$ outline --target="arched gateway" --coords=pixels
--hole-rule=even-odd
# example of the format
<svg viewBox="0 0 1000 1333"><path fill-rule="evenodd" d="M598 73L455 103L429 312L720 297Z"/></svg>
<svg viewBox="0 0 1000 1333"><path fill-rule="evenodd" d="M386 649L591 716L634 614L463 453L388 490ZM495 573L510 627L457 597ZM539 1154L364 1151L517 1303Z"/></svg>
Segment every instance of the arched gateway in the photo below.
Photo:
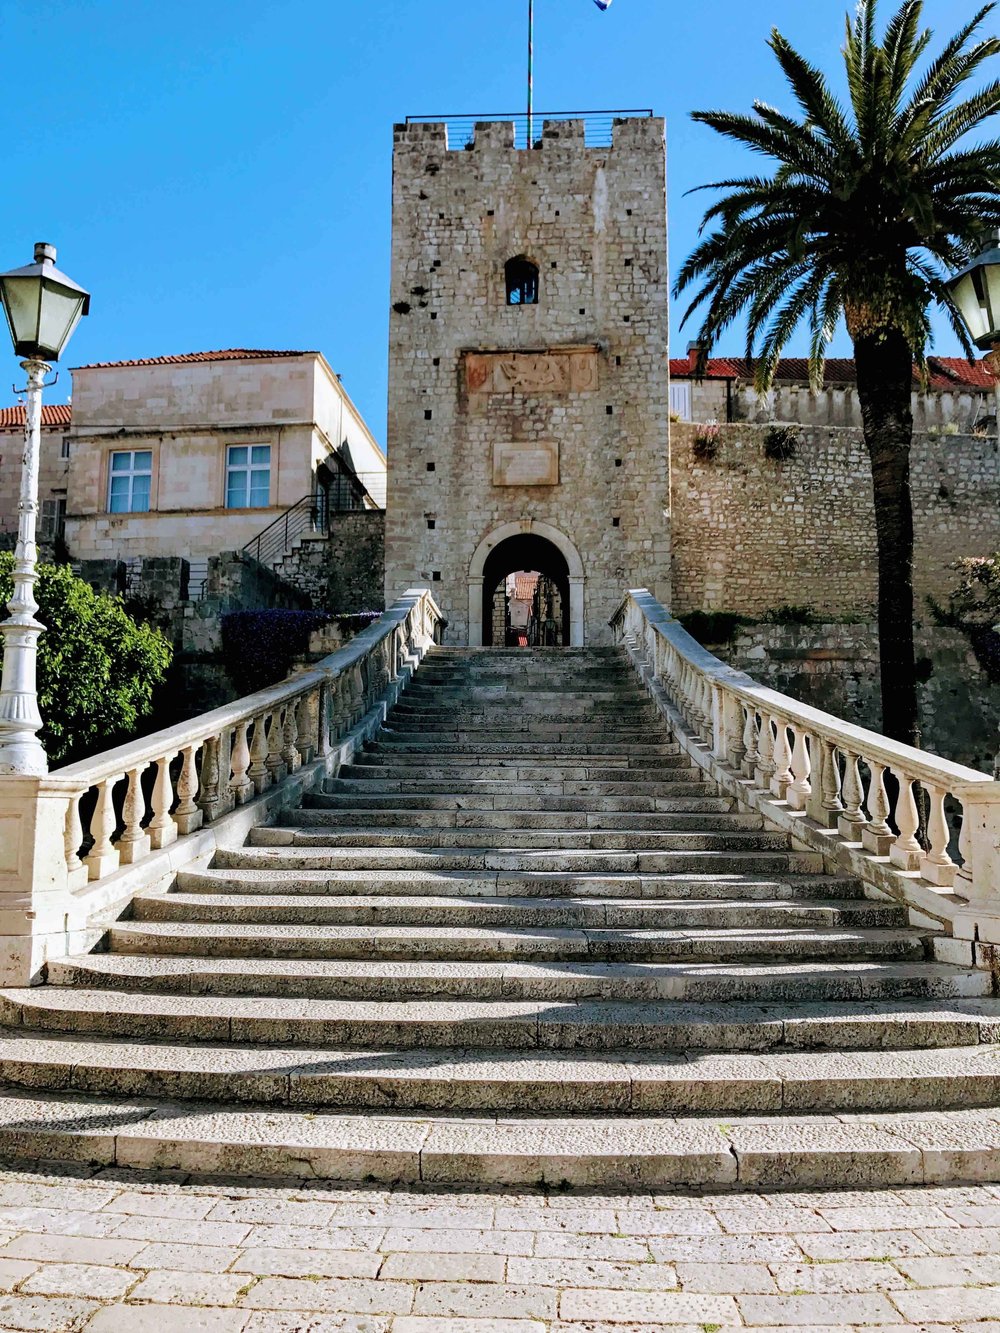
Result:
<svg viewBox="0 0 1000 1333"><path fill-rule="evenodd" d="M565 535L551 525L534 520L524 520L499 526L481 542L472 559L469 571L469 646L485 646L493 640L490 614L496 590L507 576L519 570L533 570L552 580L559 587L562 603L561 641L571 646L582 646L584 642L584 573L582 560L575 546Z"/></svg>

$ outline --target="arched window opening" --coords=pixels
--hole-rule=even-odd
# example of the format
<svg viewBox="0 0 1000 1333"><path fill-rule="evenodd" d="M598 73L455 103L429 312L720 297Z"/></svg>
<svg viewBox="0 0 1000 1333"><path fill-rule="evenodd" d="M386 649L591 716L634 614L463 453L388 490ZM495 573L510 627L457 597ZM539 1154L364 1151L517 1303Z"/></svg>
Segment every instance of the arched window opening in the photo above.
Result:
<svg viewBox="0 0 1000 1333"><path fill-rule="evenodd" d="M520 256L507 261L505 268L507 304L516 306L537 304L539 292L539 268L524 256Z"/></svg>

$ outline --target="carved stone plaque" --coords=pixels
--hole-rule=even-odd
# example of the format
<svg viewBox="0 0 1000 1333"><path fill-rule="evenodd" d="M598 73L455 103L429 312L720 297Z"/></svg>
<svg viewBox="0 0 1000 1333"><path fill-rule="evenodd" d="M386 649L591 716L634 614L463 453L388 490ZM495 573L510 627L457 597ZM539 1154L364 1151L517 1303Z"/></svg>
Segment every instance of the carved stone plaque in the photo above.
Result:
<svg viewBox="0 0 1000 1333"><path fill-rule="evenodd" d="M493 447L493 485L498 486L550 486L559 484L559 447L556 441L532 441L528 442L496 442Z"/></svg>
<svg viewBox="0 0 1000 1333"><path fill-rule="evenodd" d="M466 388L471 395L498 393L506 394L545 395L595 391L598 386L598 355L596 349L567 349L544 352L495 352L467 353L465 360Z"/></svg>

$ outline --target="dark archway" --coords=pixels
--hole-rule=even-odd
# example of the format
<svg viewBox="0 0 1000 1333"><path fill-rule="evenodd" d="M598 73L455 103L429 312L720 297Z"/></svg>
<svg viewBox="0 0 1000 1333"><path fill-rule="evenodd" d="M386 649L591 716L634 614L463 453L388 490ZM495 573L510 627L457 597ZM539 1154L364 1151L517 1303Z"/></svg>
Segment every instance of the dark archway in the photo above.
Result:
<svg viewBox="0 0 1000 1333"><path fill-rule="evenodd" d="M527 533L510 537L498 544L486 558L483 573L483 596L482 641L484 646L492 646L494 642L494 598L508 576L519 571L535 571L556 585L561 600L561 623L559 629L562 646L570 644L570 597L569 568L566 558L552 542L534 534Z"/></svg>

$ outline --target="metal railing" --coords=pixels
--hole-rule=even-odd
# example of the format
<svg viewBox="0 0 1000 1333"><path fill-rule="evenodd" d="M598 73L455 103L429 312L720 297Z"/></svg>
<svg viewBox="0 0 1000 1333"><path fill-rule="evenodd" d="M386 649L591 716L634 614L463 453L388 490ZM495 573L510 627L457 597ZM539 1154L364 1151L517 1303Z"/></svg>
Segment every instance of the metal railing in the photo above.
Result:
<svg viewBox="0 0 1000 1333"><path fill-rule="evenodd" d="M653 109L625 109L608 111L587 111L552 113L533 112L532 119L534 147L542 142L546 123L573 121L583 121L586 147L611 147L615 122L620 120L653 118ZM528 148L528 114L516 113L461 115L419 115L406 117L406 124L444 124L447 129L447 143L450 150L464 149L473 145L476 124L487 122L500 122L514 125L514 147L520 149Z"/></svg>
<svg viewBox="0 0 1000 1333"><path fill-rule="evenodd" d="M385 473L376 474L356 474L341 478L330 489L313 491L303 497L265 528L243 548L243 553L271 569L289 553L296 540L308 533L328 534L333 518L339 514L385 509Z"/></svg>

